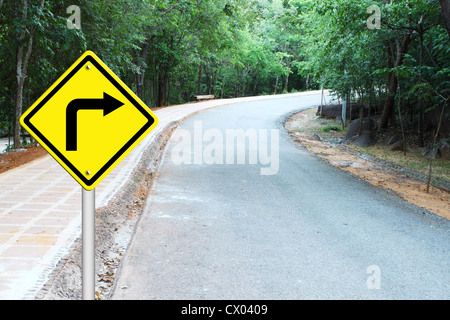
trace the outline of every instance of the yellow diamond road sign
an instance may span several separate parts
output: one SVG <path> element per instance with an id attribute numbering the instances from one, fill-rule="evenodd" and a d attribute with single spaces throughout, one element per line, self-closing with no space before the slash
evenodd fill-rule
<path id="1" fill-rule="evenodd" d="M 95 188 L 105 176 L 109 174 L 112 170 L 158 123 L 157 117 L 93 52 L 87 51 L 23 114 L 20 121 L 22 125 L 87 191 Z"/>

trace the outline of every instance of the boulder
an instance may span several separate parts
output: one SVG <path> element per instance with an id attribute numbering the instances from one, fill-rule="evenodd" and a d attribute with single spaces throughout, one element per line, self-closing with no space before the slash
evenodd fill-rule
<path id="1" fill-rule="evenodd" d="M 360 135 L 355 138 L 352 142 L 352 144 L 361 147 L 370 147 L 376 144 L 376 140 L 375 135 L 373 132 L 366 131 L 368 132 L 364 132 Z"/>
<path id="2" fill-rule="evenodd" d="M 322 115 L 324 118 L 336 120 L 340 121 L 342 118 L 342 104 L 331 104 L 329 105 L 323 105 L 323 108 Z M 356 104 L 354 103 L 350 108 L 350 104 L 347 104 L 346 112 L 347 116 L 348 119 L 350 115 L 350 110 L 351 108 L 351 115 L 350 119 L 353 120 L 358 118 L 359 116 L 359 109 L 360 107 L 364 108 L 364 106 L 360 104 Z M 320 107 L 319 105 L 317 110 L 316 115 L 320 116 Z M 366 110 L 364 110 L 364 113 L 366 113 Z"/>
<path id="3" fill-rule="evenodd" d="M 398 141 L 397 141 L 392 144 L 391 151 L 404 151 L 404 148 L 402 140 Z"/>
<path id="4" fill-rule="evenodd" d="M 363 118 L 362 126 L 362 130 L 360 135 L 358 135 L 359 130 L 359 126 L 360 120 L 358 119 L 351 123 L 346 135 L 344 138 L 343 143 L 348 142 L 360 147 L 369 147 L 375 145 L 376 141 L 376 137 L 374 131 L 374 121 L 370 118 Z"/>
<path id="5" fill-rule="evenodd" d="M 442 111 L 442 107 L 440 106 L 432 109 L 425 113 L 425 119 L 427 127 L 430 131 L 434 133 L 437 129 L 439 125 L 440 116 Z M 440 127 L 439 137 L 446 138 L 450 138 L 450 106 L 448 103 L 444 111 L 444 115 Z"/>
<path id="6" fill-rule="evenodd" d="M 362 119 L 362 131 L 360 137 L 367 133 L 370 133 L 370 135 L 365 135 L 363 139 L 362 137 L 359 143 L 375 145 L 375 136 L 374 132 L 375 126 L 373 119 L 367 117 Z M 353 142 L 358 140 L 358 136 L 360 119 L 357 119 L 351 123 L 346 135 L 344 138 L 343 142 Z"/>
<path id="7" fill-rule="evenodd" d="M 439 155 L 438 150 L 431 147 L 423 147 L 421 151 L 422 156 L 423 156 L 429 159 L 435 159 L 437 155 L 438 157 Z"/>
<path id="8" fill-rule="evenodd" d="M 450 160 L 450 143 L 447 141 L 443 139 L 439 142 L 438 151 L 444 160 Z"/>
<path id="9" fill-rule="evenodd" d="M 397 134 L 395 134 L 392 136 L 391 137 L 388 142 L 389 145 L 395 144 L 397 142 L 402 140 L 401 136 Z"/>
<path id="10" fill-rule="evenodd" d="M 339 118 L 340 119 L 342 111 L 341 106 L 340 104 L 332 104 L 328 105 L 323 105 L 322 116 L 325 118 L 334 120 Z M 320 116 L 320 110 L 321 106 L 319 104 L 316 114 L 318 116 Z"/>

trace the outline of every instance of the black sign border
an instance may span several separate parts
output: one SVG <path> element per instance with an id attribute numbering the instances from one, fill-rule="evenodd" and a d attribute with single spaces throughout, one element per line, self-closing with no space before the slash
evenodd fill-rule
<path id="1" fill-rule="evenodd" d="M 106 69 L 101 66 L 93 56 L 87 55 L 65 78 L 61 80 L 55 88 L 24 118 L 24 122 L 40 139 L 47 147 L 51 149 L 54 154 L 87 186 L 92 186 L 116 161 L 120 157 L 143 135 L 146 130 L 151 127 L 155 120 L 151 114 L 147 112 L 135 98 L 120 84 L 113 77 Z M 146 117 L 148 121 L 112 158 L 90 179 L 87 179 L 62 153 L 31 123 L 31 119 L 57 92 L 88 62 L 92 63 L 136 108 Z"/>

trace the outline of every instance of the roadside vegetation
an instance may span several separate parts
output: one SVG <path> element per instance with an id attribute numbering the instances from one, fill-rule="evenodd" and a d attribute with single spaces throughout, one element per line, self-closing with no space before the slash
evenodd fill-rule
<path id="1" fill-rule="evenodd" d="M 326 119 L 317 115 L 319 111 L 318 108 L 312 108 L 294 115 L 291 120 L 288 130 L 295 134 L 309 137 L 335 147 L 343 146 L 346 149 L 352 149 L 362 154 L 366 154 L 374 159 L 378 159 L 401 166 L 426 175 L 429 173 L 429 164 L 430 158 L 422 154 L 421 150 L 418 146 L 411 145 L 406 155 L 400 150 L 392 150 L 393 145 L 388 143 L 387 138 L 392 135 L 392 131 L 388 131 L 380 135 L 379 141 L 374 145 L 369 147 L 360 147 L 350 143 L 346 144 L 343 142 L 348 132 L 348 126 L 342 130 L 339 124 L 340 122 L 334 119 Z M 443 184 L 450 187 L 450 161 L 441 157 L 434 160 L 433 169 L 433 177 L 443 182 Z"/>

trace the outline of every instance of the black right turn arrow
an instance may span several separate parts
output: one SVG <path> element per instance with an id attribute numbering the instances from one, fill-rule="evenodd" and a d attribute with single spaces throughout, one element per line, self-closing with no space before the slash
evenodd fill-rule
<path id="1" fill-rule="evenodd" d="M 77 151 L 77 112 L 80 110 L 103 110 L 103 116 L 105 116 L 119 108 L 125 104 L 120 101 L 114 98 L 106 93 L 104 93 L 103 98 L 99 99 L 75 99 L 71 101 L 68 105 L 66 109 L 66 151 Z"/>

